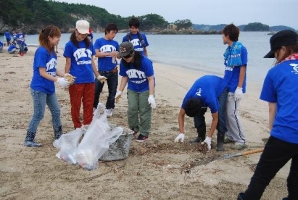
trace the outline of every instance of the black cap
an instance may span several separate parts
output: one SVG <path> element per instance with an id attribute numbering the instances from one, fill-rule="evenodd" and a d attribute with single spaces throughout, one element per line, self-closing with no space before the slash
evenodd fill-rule
<path id="1" fill-rule="evenodd" d="M 118 57 L 119 56 L 121 57 L 126 56 L 133 52 L 134 48 L 132 43 L 127 41 L 120 44 L 120 52 L 118 53 Z"/>
<path id="2" fill-rule="evenodd" d="M 298 34 L 295 32 L 291 30 L 282 30 L 284 31 L 280 31 L 273 35 L 270 39 L 270 45 L 271 49 L 270 52 L 265 55 L 264 58 L 274 58 L 274 54 L 276 50 L 277 50 L 283 46 L 288 46 L 298 44 Z"/>

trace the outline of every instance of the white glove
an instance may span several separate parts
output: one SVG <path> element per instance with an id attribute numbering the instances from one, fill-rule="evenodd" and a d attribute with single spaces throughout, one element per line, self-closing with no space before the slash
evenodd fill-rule
<path id="1" fill-rule="evenodd" d="M 116 103 L 118 103 L 118 102 L 121 97 L 122 93 L 122 91 L 117 91 L 116 95 L 115 96 Z"/>
<path id="2" fill-rule="evenodd" d="M 183 142 L 184 142 L 185 134 L 183 133 L 179 133 L 179 135 L 175 138 L 174 142 L 180 142 L 178 141 Z"/>
<path id="3" fill-rule="evenodd" d="M 97 75 L 97 79 L 102 83 L 104 83 L 104 82 L 107 78 L 104 76 L 99 75 L 98 77 Z"/>
<path id="4" fill-rule="evenodd" d="M 206 143 L 209 151 L 211 148 L 211 140 L 213 139 L 207 136 L 203 142 L 202 143 L 202 144 Z"/>
<path id="5" fill-rule="evenodd" d="M 155 107 L 156 109 L 156 104 L 155 99 L 153 95 L 149 95 L 148 99 L 148 103 L 152 106 L 150 107 L 154 109 Z"/>
<path id="6" fill-rule="evenodd" d="M 70 83 L 64 78 L 60 77 L 58 77 L 57 81 L 56 81 L 60 87 L 66 88 L 69 87 Z"/>
<path id="7" fill-rule="evenodd" d="M 237 88 L 234 93 L 234 97 L 235 101 L 240 101 L 241 100 L 243 95 L 242 88 L 238 87 Z"/>

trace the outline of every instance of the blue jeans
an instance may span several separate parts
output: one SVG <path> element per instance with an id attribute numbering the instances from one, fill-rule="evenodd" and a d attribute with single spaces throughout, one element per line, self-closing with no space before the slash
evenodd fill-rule
<path id="1" fill-rule="evenodd" d="M 118 83 L 118 74 L 117 72 L 115 73 L 103 71 L 99 71 L 99 72 L 101 76 L 105 76 L 107 78 L 106 82 L 107 82 L 109 94 L 106 102 L 106 109 L 110 109 L 115 107 L 115 96 L 117 91 Z M 95 87 L 94 100 L 93 107 L 96 108 L 99 102 L 100 92 L 101 94 L 104 84 L 105 83 L 102 83 L 98 80 L 95 77 Z"/>
<path id="2" fill-rule="evenodd" d="M 226 105 L 228 92 L 228 88 L 225 88 L 218 98 L 219 103 L 219 107 L 218 114 L 219 118 L 218 122 L 217 127 L 218 132 L 224 133 L 227 131 L 226 124 Z M 194 122 L 195 128 L 202 130 L 201 129 L 201 128 L 206 127 L 205 118 L 205 116 L 204 116 L 207 109 L 203 107 L 202 107 L 200 111 L 194 118 Z"/>
<path id="3" fill-rule="evenodd" d="M 61 126 L 60 111 L 60 109 L 57 98 L 56 93 L 49 94 L 31 89 L 31 94 L 33 101 L 33 105 L 34 111 L 33 116 L 31 120 L 29 125 L 28 132 L 35 133 L 36 133 L 37 129 L 38 126 L 41 120 L 43 119 L 46 105 L 48 106 L 52 115 L 52 122 L 54 130 L 58 130 Z"/>

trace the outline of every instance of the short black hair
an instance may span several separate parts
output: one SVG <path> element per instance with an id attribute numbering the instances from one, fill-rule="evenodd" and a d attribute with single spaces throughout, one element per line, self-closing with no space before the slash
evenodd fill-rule
<path id="1" fill-rule="evenodd" d="M 105 35 L 109 33 L 109 32 L 113 30 L 117 32 L 118 32 L 118 28 L 116 24 L 114 23 L 108 23 L 105 28 Z"/>
<path id="2" fill-rule="evenodd" d="M 133 17 L 129 20 L 129 27 L 131 28 L 133 25 L 135 28 L 139 28 L 140 27 L 140 23 L 138 19 L 139 18 Z"/>
<path id="3" fill-rule="evenodd" d="M 187 100 L 185 104 L 185 108 L 184 109 L 187 116 L 192 117 L 196 116 L 200 111 L 202 107 L 202 100 L 199 98 L 191 98 Z"/>

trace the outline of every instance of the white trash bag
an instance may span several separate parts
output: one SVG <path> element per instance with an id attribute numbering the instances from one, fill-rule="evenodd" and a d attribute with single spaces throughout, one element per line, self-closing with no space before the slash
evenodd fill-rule
<path id="1" fill-rule="evenodd" d="M 55 156 L 71 164 L 77 164 L 77 162 L 75 158 L 75 153 L 77 149 L 79 142 L 79 141 L 83 134 L 83 129 L 79 128 L 76 129 L 65 134 L 62 134 L 61 137 L 53 142 L 53 146 L 59 149 L 60 151 Z"/>
<path id="2" fill-rule="evenodd" d="M 92 121 L 79 145 L 75 154 L 75 159 L 81 167 L 85 169 L 92 170 L 98 168 L 98 161 L 101 156 L 109 149 L 110 144 L 114 143 L 120 136 L 123 132 L 123 128 L 119 127 L 115 127 L 113 130 L 109 125 L 107 120 L 107 116 L 105 112 L 105 106 L 101 103 L 99 103 L 97 108 L 94 112 L 94 116 Z M 99 113 L 103 112 L 103 114 Z"/>

